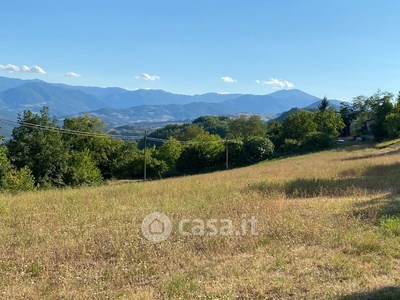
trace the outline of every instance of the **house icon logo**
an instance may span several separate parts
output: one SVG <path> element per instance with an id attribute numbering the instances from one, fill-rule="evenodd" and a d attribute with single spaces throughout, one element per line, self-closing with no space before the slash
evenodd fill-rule
<path id="1" fill-rule="evenodd" d="M 170 219 L 165 215 L 161 213 L 156 212 L 151 214 L 150 214 L 145 217 L 142 222 L 142 232 L 145 237 L 150 241 L 156 243 L 166 240 L 169 236 L 172 230 L 172 224 Z"/>

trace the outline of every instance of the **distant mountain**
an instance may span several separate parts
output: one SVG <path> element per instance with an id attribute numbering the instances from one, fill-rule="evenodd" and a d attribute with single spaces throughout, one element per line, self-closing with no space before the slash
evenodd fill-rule
<path id="1" fill-rule="evenodd" d="M 136 106 L 126 109 L 121 109 L 107 108 L 79 114 L 77 115 L 88 114 L 93 117 L 97 117 L 103 120 L 110 126 L 143 122 L 149 122 L 157 120 L 157 122 L 163 122 L 188 119 L 194 119 L 201 116 L 208 115 L 227 115 L 236 113 L 235 109 L 222 105 L 224 104 L 214 103 L 195 102 L 183 105 L 179 104 L 157 105 L 148 105 Z"/>
<path id="2" fill-rule="evenodd" d="M 113 93 L 101 99 L 105 102 L 110 104 L 114 108 L 124 108 L 143 105 L 156 105 L 179 104 L 187 104 L 195 102 L 218 103 L 228 99 L 233 99 L 241 96 L 241 94 L 224 94 L 210 93 L 199 95 L 190 96 L 190 95 L 175 94 L 160 90 L 145 90 L 142 89 L 134 91 L 129 91 Z"/>
<path id="3" fill-rule="evenodd" d="M 120 125 L 141 122 L 161 122 L 192 119 L 205 115 L 237 115 L 241 113 L 248 114 L 253 113 L 267 115 L 265 119 L 270 119 L 270 115 L 287 111 L 294 107 L 317 107 L 322 99 L 308 94 L 297 89 L 289 90 L 282 90 L 266 95 L 208 93 L 199 95 L 186 95 L 170 93 L 162 90 L 139 90 L 131 91 L 116 87 L 103 88 L 99 87 L 72 86 L 64 84 L 48 83 L 37 79 L 33 80 L 25 80 L 0 77 L 0 118 L 15 119 L 17 115 L 27 109 L 37 112 L 44 106 L 49 106 L 51 114 L 59 117 L 80 115 L 86 112 L 93 116 L 99 117 L 110 125 Z M 337 100 L 330 100 L 335 106 Z"/>
<path id="4" fill-rule="evenodd" d="M 78 90 L 71 90 L 59 87 L 40 81 L 35 81 L 33 82 L 29 82 L 17 87 L 6 90 L 0 93 L 0 109 L 8 111 L 22 113 L 22 111 L 28 109 L 37 112 L 44 106 L 48 106 L 51 113 L 57 115 L 72 114 L 84 111 L 92 110 L 106 107 L 107 105 L 95 97 L 84 93 Z"/>
<path id="5" fill-rule="evenodd" d="M 93 96 L 101 100 L 113 94 L 125 93 L 127 90 L 117 87 L 109 87 L 105 88 L 97 87 L 75 86 L 72 86 L 64 84 L 56 84 L 52 83 L 52 85 L 71 90 L 78 90 L 82 92 Z"/>
<path id="6" fill-rule="evenodd" d="M 4 77 L 0 77 L 0 92 L 13 88 L 23 85 L 29 82 L 40 81 L 38 80 L 26 80 L 11 78 Z"/>
<path id="7" fill-rule="evenodd" d="M 293 107 L 304 107 L 322 99 L 316 97 L 305 93 L 296 89 L 291 90 L 284 90 L 278 91 L 274 93 L 266 95 L 245 95 L 238 98 L 224 101 L 221 103 L 223 104 L 236 109 L 244 112 L 259 113 L 279 113 L 287 110 Z"/>

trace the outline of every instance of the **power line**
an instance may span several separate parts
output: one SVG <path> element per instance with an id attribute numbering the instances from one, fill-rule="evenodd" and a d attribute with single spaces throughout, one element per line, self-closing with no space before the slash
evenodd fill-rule
<path id="1" fill-rule="evenodd" d="M 48 126 L 37 124 L 20 121 L 15 121 L 7 119 L 0 119 L 0 122 L 12 124 L 22 127 L 34 129 L 38 129 L 67 134 L 73 135 L 84 136 L 88 137 L 109 138 L 127 140 L 143 140 L 144 136 L 115 135 L 111 134 L 90 132 L 81 131 L 69 129 L 60 128 L 52 126 Z M 207 141 L 195 141 L 191 140 L 185 141 L 157 138 L 146 136 L 147 140 L 164 143 L 168 142 L 172 142 L 176 141 L 182 144 L 203 144 L 226 143 L 231 143 L 236 141 L 229 140 Z"/>

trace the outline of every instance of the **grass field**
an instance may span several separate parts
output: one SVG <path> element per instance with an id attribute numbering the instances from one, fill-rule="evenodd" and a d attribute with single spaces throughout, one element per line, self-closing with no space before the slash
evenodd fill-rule
<path id="1" fill-rule="evenodd" d="M 254 166 L 209 174 L 142 183 L 130 183 L 88 188 L 41 191 L 14 195 L 0 194 L 0 299 L 350 299 L 400 299 L 400 144 L 378 148 L 371 144 L 349 144 L 325 152 L 271 161 Z M 164 242 L 152 243 L 143 236 L 141 226 L 144 216 L 157 211 L 168 216 L 172 222 L 172 233 Z M 178 224 L 184 219 L 189 219 L 184 230 L 189 233 L 195 219 L 206 220 L 217 219 L 216 225 L 221 227 L 223 218 L 231 220 L 235 230 L 233 235 L 181 235 Z M 236 229 L 241 227 L 243 220 L 257 218 L 256 236 L 250 233 L 236 235 Z"/>

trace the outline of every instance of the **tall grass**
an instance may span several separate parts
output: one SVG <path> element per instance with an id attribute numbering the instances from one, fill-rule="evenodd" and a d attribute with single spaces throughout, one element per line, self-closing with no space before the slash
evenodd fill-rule
<path id="1" fill-rule="evenodd" d="M 0 298 L 9 299 L 300 299 L 368 299 L 378 294 L 399 295 L 395 287 L 400 284 L 399 224 L 400 212 L 398 183 L 400 179 L 400 154 L 396 145 L 381 149 L 360 146 L 277 160 L 235 170 L 142 183 L 133 183 L 77 189 L 52 190 L 22 193 L 16 195 L 0 194 Z M 257 235 L 247 235 L 183 236 L 179 231 L 179 222 L 183 219 L 219 220 L 228 219 L 239 229 L 243 218 L 257 218 Z M 141 232 L 141 224 L 144 217 L 153 212 L 162 212 L 172 220 L 172 234 L 163 242 L 154 244 L 146 239 Z"/>

